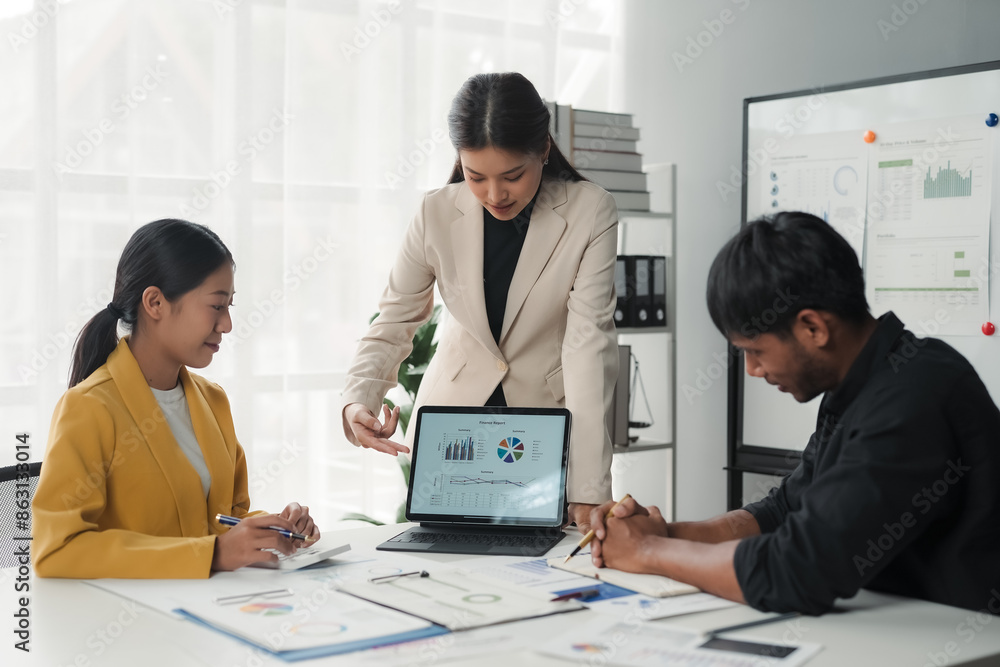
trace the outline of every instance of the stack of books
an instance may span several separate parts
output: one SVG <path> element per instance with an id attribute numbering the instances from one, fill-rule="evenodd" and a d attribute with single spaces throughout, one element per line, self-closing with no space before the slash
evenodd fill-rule
<path id="1" fill-rule="evenodd" d="M 552 133 L 560 149 L 571 161 L 583 176 L 608 190 L 613 195 L 620 210 L 649 211 L 650 201 L 646 177 L 642 170 L 642 156 L 637 151 L 637 142 L 640 136 L 639 128 L 633 127 L 632 114 L 620 114 L 574 109 L 570 106 L 548 103 L 552 117 Z"/>

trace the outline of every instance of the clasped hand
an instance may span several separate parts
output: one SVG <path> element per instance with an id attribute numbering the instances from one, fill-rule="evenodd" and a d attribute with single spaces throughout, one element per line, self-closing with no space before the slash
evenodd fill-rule
<path id="1" fill-rule="evenodd" d="M 592 562 L 597 567 L 610 567 L 631 572 L 641 572 L 647 569 L 644 564 L 646 552 L 654 538 L 668 536 L 667 525 L 658 508 L 654 506 L 647 508 L 639 504 L 633 498 L 629 498 L 614 509 L 612 518 L 606 519 L 606 515 L 615 503 L 610 501 L 593 509 L 590 516 L 591 526 L 595 533 L 595 539 L 590 543 Z"/>

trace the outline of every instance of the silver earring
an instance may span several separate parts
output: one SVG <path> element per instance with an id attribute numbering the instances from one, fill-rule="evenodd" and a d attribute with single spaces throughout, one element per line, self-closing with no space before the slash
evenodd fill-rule
<path id="1" fill-rule="evenodd" d="M 549 160 L 547 159 L 546 158 L 543 162 L 543 165 L 547 165 L 549 164 Z"/>

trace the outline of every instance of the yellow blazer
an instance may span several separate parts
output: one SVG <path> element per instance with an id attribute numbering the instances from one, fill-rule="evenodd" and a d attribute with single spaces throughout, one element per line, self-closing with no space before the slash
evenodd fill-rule
<path id="1" fill-rule="evenodd" d="M 237 441 L 228 400 L 221 388 L 181 367 L 180 380 L 184 388 L 195 433 L 212 478 L 207 503 L 198 475 L 177 443 L 125 340 L 121 340 L 104 365 L 63 395 L 55 410 L 41 475 L 33 503 L 33 556 L 35 574 L 46 577 L 103 578 L 208 578 L 217 535 L 226 530 L 213 520 L 216 513 L 245 517 L 249 509 L 247 469 L 243 450 Z"/>
<path id="2" fill-rule="evenodd" d="M 618 352 L 613 316 L 615 305 L 614 272 L 617 249 L 617 209 L 611 195 L 593 183 L 544 179 L 530 219 L 527 235 L 510 285 L 499 346 L 494 340 L 488 323 L 483 282 L 483 207 L 463 182 L 427 193 L 404 238 L 379 305 L 380 313 L 363 339 L 349 371 L 342 405 L 359 402 L 377 414 L 388 390 L 396 385 L 399 365 L 410 354 L 414 332 L 431 315 L 435 281 L 450 316 L 442 326 L 437 351 L 422 380 L 416 404 L 483 405 L 500 381 L 510 406 L 567 407 L 573 419 L 569 464 L 568 497 L 571 502 L 600 503 L 610 499 L 611 442 L 605 422 L 618 372 Z M 412 444 L 412 427 L 405 440 Z"/>

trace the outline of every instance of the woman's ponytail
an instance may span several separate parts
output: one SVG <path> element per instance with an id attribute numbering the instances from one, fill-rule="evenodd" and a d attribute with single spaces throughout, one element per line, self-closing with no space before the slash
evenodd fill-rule
<path id="1" fill-rule="evenodd" d="M 77 338 L 74 347 L 72 364 L 70 373 L 69 388 L 79 384 L 98 368 L 106 363 L 108 357 L 118 344 L 117 328 L 118 317 L 110 308 L 105 308 L 93 316 L 84 326 Z"/>

